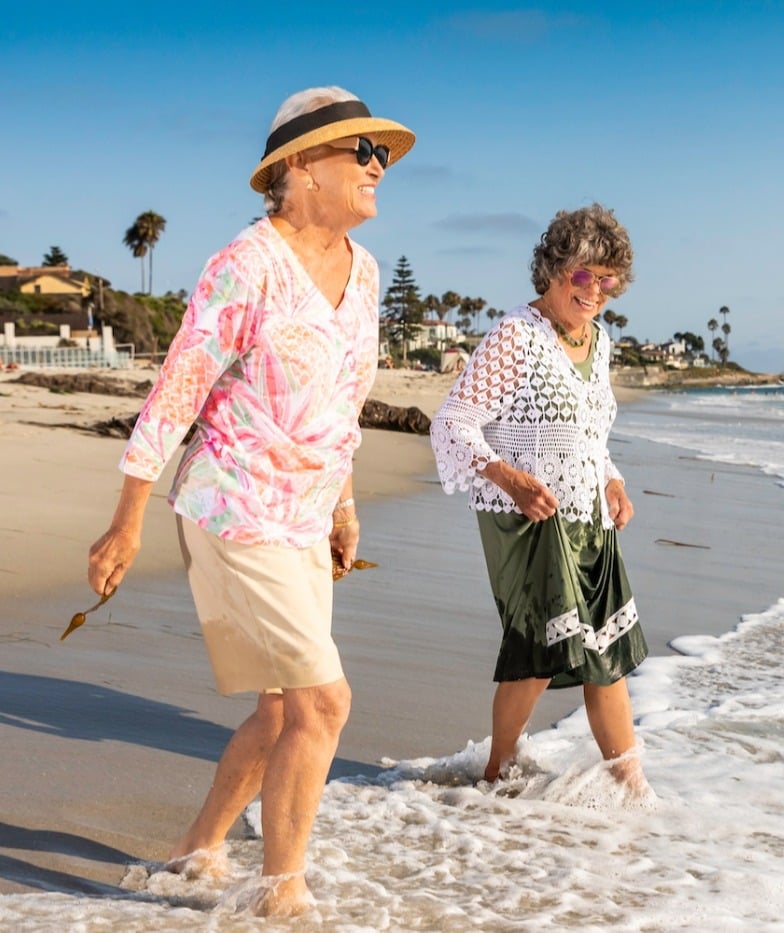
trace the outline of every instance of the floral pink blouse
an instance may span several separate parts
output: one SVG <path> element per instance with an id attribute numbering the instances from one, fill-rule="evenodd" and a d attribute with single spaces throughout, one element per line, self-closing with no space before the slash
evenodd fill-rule
<path id="1" fill-rule="evenodd" d="M 154 482 L 195 421 L 196 431 L 183 455 L 168 499 L 176 511 L 212 533 L 244 543 L 307 547 L 324 538 L 331 531 L 331 514 L 352 467 L 352 454 L 360 444 L 359 414 L 375 377 L 378 353 L 378 267 L 371 254 L 349 239 L 353 257 L 349 282 L 337 310 L 319 290 L 267 217 L 246 230 L 208 261 L 154 386 L 143 407 L 119 467 L 127 474 Z"/>

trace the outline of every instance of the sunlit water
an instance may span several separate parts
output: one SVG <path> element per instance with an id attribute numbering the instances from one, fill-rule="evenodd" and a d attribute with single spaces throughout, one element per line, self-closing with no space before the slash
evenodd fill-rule
<path id="1" fill-rule="evenodd" d="M 743 388 L 723 388 L 652 394 L 639 404 L 621 408 L 614 431 L 617 436 L 632 435 L 658 442 L 696 450 L 706 458 L 728 463 L 752 465 L 784 482 L 784 384 Z"/>
<path id="2" fill-rule="evenodd" d="M 253 834 L 259 809 L 250 811 L 248 838 L 230 843 L 230 877 L 217 881 L 185 881 L 153 864 L 129 865 L 121 893 L 93 898 L 57 894 L 6 896 L 0 900 L 0 929 L 23 931 L 283 930 L 398 931 L 542 930 L 715 931 L 784 930 L 784 680 L 780 672 L 784 603 L 783 598 L 765 612 L 748 615 L 735 630 L 720 637 L 688 636 L 674 642 L 679 655 L 649 658 L 630 680 L 643 765 L 655 793 L 627 798 L 600 761 L 582 709 L 558 723 L 558 727 L 522 737 L 510 778 L 492 787 L 481 781 L 489 740 L 473 743 L 449 757 L 387 762 L 380 775 L 338 779 L 327 785 L 309 850 L 308 880 L 319 906 L 297 921 L 260 921 L 241 909 L 255 885 L 263 842 Z M 753 465 L 784 480 L 784 395 L 776 388 L 764 393 L 713 393 L 659 396 L 621 412 L 616 432 L 689 448 L 708 458 Z"/>

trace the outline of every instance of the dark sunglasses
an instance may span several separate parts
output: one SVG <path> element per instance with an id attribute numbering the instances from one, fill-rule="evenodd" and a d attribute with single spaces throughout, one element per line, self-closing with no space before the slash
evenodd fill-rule
<path id="1" fill-rule="evenodd" d="M 358 164 L 362 166 L 368 165 L 374 155 L 382 168 L 385 170 L 389 162 L 390 150 L 388 146 L 381 144 L 374 146 L 367 137 L 359 136 L 356 148 L 338 146 L 331 144 L 323 144 L 330 148 L 345 151 L 354 151 Z"/>
<path id="2" fill-rule="evenodd" d="M 587 269 L 576 269 L 571 275 L 570 282 L 574 287 L 585 288 L 591 286 L 597 279 L 600 290 L 603 294 L 611 294 L 617 290 L 620 286 L 620 280 L 615 276 L 600 276 Z"/>

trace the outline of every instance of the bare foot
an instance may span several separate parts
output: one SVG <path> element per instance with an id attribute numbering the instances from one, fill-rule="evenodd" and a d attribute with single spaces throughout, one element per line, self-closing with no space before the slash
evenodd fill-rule
<path id="1" fill-rule="evenodd" d="M 616 781 L 623 786 L 625 791 L 632 797 L 646 798 L 654 793 L 643 772 L 641 764 L 636 755 L 629 755 L 621 758 L 610 765 L 609 770 Z"/>
<path id="2" fill-rule="evenodd" d="M 164 871 L 182 875 L 185 879 L 193 879 L 205 877 L 220 878 L 227 874 L 229 869 L 226 844 L 221 842 L 208 847 L 201 848 L 170 858 L 163 866 Z"/>
<path id="3" fill-rule="evenodd" d="M 500 772 L 500 767 L 492 766 L 488 763 L 485 769 L 483 778 L 486 782 L 490 783 L 494 783 L 499 778 Z"/>
<path id="4" fill-rule="evenodd" d="M 315 907 L 315 901 L 305 882 L 304 872 L 273 876 L 262 876 L 262 887 L 249 904 L 250 912 L 261 917 L 287 917 L 298 916 Z"/>
<path id="5" fill-rule="evenodd" d="M 167 864 L 174 864 L 185 860 L 192 854 L 198 852 L 208 852 L 218 849 L 225 844 L 223 839 L 214 839 L 207 835 L 198 833 L 193 827 L 179 838 L 170 851 Z"/>

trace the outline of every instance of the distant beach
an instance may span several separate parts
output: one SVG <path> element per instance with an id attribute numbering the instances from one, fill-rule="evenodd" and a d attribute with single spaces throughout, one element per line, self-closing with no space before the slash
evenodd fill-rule
<path id="1" fill-rule="evenodd" d="M 251 707 L 252 697 L 221 698 L 215 692 L 184 580 L 171 511 L 165 501 L 173 465 L 159 484 L 147 515 L 142 551 L 121 592 L 64 642 L 58 640 L 72 614 L 93 604 L 85 578 L 87 548 L 108 524 L 122 479 L 117 466 L 124 442 L 60 427 L 136 412 L 140 400 L 82 394 L 62 395 L 13 383 L 14 372 L 0 374 L 0 588 L 4 664 L 0 679 L 5 810 L 0 842 L 0 895 L 51 892 L 66 919 L 80 895 L 102 895 L 122 927 L 122 880 L 131 861 L 163 859 L 173 839 L 198 806 L 226 740 Z M 355 488 L 363 529 L 360 556 L 379 562 L 377 569 L 351 575 L 336 586 L 335 630 L 354 694 L 352 715 L 341 742 L 332 777 L 365 775 L 370 782 L 396 761 L 456 756 L 488 736 L 498 624 L 486 584 L 474 522 L 463 496 L 445 497 L 437 485 L 428 438 L 367 429 L 355 465 Z M 759 470 L 741 463 L 719 463 L 621 430 L 625 414 L 645 407 L 648 392 L 619 388 L 622 412 L 610 446 L 636 507 L 636 518 L 620 538 L 652 655 L 673 655 L 667 643 L 678 636 L 721 636 L 747 612 L 763 612 L 780 598 L 784 530 L 779 520 L 784 490 Z M 451 385 L 453 376 L 382 369 L 371 396 L 396 405 L 415 405 L 431 416 Z M 539 734 L 582 704 L 579 692 L 547 693 L 528 731 Z M 336 783 L 325 804 L 313 870 L 327 871 L 330 820 L 342 792 Z M 44 913 L 49 902 L 0 899 L 0 921 Z M 238 858 L 253 862 L 239 825 L 232 835 Z M 383 886 L 387 864 L 379 850 L 376 883 Z M 422 780 L 412 765 L 398 779 Z M 180 900 L 161 894 L 155 903 L 190 903 Z M 575 923 L 599 922 L 577 910 Z M 410 890 L 413 905 L 418 884 L 412 875 Z"/>

